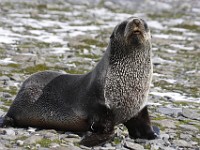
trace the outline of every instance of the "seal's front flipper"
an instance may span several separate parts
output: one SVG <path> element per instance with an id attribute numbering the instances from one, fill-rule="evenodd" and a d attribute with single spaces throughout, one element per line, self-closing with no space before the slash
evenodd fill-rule
<path id="1" fill-rule="evenodd" d="M 115 126 L 114 119 L 114 115 L 111 109 L 106 106 L 102 104 L 95 104 L 92 109 L 89 116 L 90 129 L 92 133 L 85 136 L 80 143 L 81 144 L 90 147 L 102 144 L 112 139 L 114 135 L 114 124 Z"/>
<path id="2" fill-rule="evenodd" d="M 111 140 L 114 136 L 114 132 L 110 133 L 104 134 L 95 133 L 91 133 L 87 135 L 81 140 L 80 144 L 85 146 L 90 147 L 94 146 L 101 145 Z"/>
<path id="3" fill-rule="evenodd" d="M 150 118 L 148 113 L 147 106 L 145 107 L 140 111 L 138 115 L 132 118 L 128 121 L 125 123 L 124 124 L 128 129 L 130 137 L 134 138 L 149 139 L 154 139 L 158 137 L 159 131 L 158 127 L 152 127 L 151 125 Z"/>

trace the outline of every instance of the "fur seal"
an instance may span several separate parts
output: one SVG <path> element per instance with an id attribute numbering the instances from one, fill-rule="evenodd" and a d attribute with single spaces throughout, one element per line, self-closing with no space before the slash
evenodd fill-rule
<path id="1" fill-rule="evenodd" d="M 116 26 L 112 34 L 106 51 L 103 57 L 94 69 L 90 72 L 86 74 L 80 75 L 62 74 L 57 72 L 49 71 L 40 72 L 32 75 L 24 82 L 16 97 L 6 115 L 3 119 L 2 126 L 28 127 L 29 126 L 43 128 L 51 128 L 59 130 L 79 132 L 92 131 L 84 137 L 80 143 L 87 146 L 94 146 L 105 142 L 112 138 L 114 134 L 114 126 L 122 123 L 127 127 L 129 134 L 132 138 L 140 138 L 153 139 L 157 137 L 151 126 L 149 115 L 147 109 L 146 104 L 152 76 L 151 43 L 151 37 L 149 28 L 144 20 L 136 17 L 130 17 Z"/>

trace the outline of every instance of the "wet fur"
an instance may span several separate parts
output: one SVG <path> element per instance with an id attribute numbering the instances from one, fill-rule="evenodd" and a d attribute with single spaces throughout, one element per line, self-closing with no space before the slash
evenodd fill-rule
<path id="1" fill-rule="evenodd" d="M 152 130 L 147 108 L 144 106 L 147 99 L 148 90 L 150 85 L 152 72 L 151 63 L 151 46 L 149 29 L 144 21 L 140 19 L 141 23 L 139 27 L 142 34 L 136 36 L 132 33 L 134 25 L 131 25 L 135 17 L 131 17 L 116 26 L 110 38 L 110 42 L 103 57 L 94 69 L 89 73 L 82 75 L 72 75 L 59 73 L 50 71 L 40 72 L 33 75 L 26 80 L 23 84 L 8 112 L 5 117 L 0 119 L 1 125 L 5 126 L 26 127 L 31 126 L 41 128 L 53 128 L 59 130 L 81 132 L 90 131 L 91 133 L 85 136 L 81 142 L 81 144 L 88 146 L 93 146 L 101 144 L 111 139 L 114 135 L 114 126 L 120 123 L 124 123 L 128 130 L 131 137 L 136 138 L 141 138 L 154 139 L 156 136 Z M 127 74 L 131 73 L 139 70 L 130 70 L 138 67 L 140 68 L 141 77 L 137 76 L 140 82 L 135 81 L 136 78 L 128 77 Z M 137 57 L 147 57 L 142 59 L 141 65 L 134 61 Z M 120 81 L 133 84 L 127 87 L 128 84 L 117 85 Z M 141 83 L 145 85 L 140 89 L 137 89 L 137 83 Z M 127 93 L 119 93 L 120 91 L 127 89 L 131 96 L 127 95 Z M 138 99 L 136 98 L 139 96 L 137 90 L 141 90 L 143 96 Z M 120 72 L 120 77 L 115 75 Z M 119 82 L 115 82 L 115 80 L 121 79 Z M 119 63 L 119 66 L 114 66 Z M 115 90 L 115 88 L 120 90 Z"/>

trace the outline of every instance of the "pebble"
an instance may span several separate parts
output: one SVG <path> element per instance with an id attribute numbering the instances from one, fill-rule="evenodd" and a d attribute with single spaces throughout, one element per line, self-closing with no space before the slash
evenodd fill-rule
<path id="1" fill-rule="evenodd" d="M 167 141 L 168 141 L 170 136 L 168 135 L 170 134 L 161 134 L 160 137 L 162 140 Z"/>
<path id="2" fill-rule="evenodd" d="M 23 146 L 24 142 L 25 141 L 19 140 L 17 140 L 16 143 L 18 146 Z"/>
<path id="3" fill-rule="evenodd" d="M 129 149 L 132 150 L 144 150 L 144 147 L 142 145 L 135 143 L 126 141 L 124 144 L 124 147 Z"/>

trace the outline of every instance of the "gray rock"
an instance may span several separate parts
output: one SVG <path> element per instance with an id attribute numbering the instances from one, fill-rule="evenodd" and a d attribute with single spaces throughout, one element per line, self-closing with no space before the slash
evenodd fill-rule
<path id="1" fill-rule="evenodd" d="M 55 148 L 51 148 L 51 150 L 80 150 L 82 149 L 76 146 L 70 145 L 65 145 L 67 146 L 63 146 Z"/>
<path id="2" fill-rule="evenodd" d="M 106 147 L 100 147 L 100 149 L 98 150 L 115 150 L 117 148 L 110 146 Z"/>
<path id="3" fill-rule="evenodd" d="M 66 141 L 70 143 L 79 142 L 80 142 L 80 139 L 76 138 L 66 138 L 62 140 Z"/>
<path id="4" fill-rule="evenodd" d="M 159 150 L 161 148 L 159 146 L 154 144 L 155 145 L 151 145 L 151 149 L 155 150 Z"/>
<path id="5" fill-rule="evenodd" d="M 184 125 L 186 124 L 182 125 L 182 124 L 178 126 L 182 128 L 183 128 L 183 129 L 191 131 L 198 132 L 200 130 L 198 128 L 192 125 Z"/>
<path id="6" fill-rule="evenodd" d="M 16 135 L 14 129 L 10 128 L 6 128 L 8 129 L 5 129 L 5 134 L 9 136 L 15 136 Z"/>
<path id="7" fill-rule="evenodd" d="M 105 1 L 104 4 L 105 7 L 109 9 L 114 10 L 118 8 L 119 7 L 112 2 L 110 1 Z"/>
<path id="8" fill-rule="evenodd" d="M 198 134 L 197 133 L 196 138 L 200 139 L 200 134 Z"/>
<path id="9" fill-rule="evenodd" d="M 129 149 L 132 150 L 144 150 L 144 147 L 142 145 L 135 143 L 126 141 L 124 144 L 124 147 Z"/>
<path id="10" fill-rule="evenodd" d="M 180 136 L 181 139 L 188 141 L 192 138 L 192 135 L 181 133 Z"/>
<path id="11" fill-rule="evenodd" d="M 159 124 L 163 127 L 174 129 L 176 128 L 175 122 L 176 123 L 174 120 L 166 119 L 162 119 L 164 120 L 153 120 L 152 122 L 158 123 Z"/>
<path id="12" fill-rule="evenodd" d="M 167 141 L 168 141 L 170 136 L 168 135 L 170 134 L 161 134 L 160 137 L 162 140 Z"/>
<path id="13" fill-rule="evenodd" d="M 27 131 L 30 133 L 34 133 L 36 130 L 36 128 L 29 127 Z"/>
<path id="14" fill-rule="evenodd" d="M 91 148 L 83 145 L 80 145 L 80 148 L 86 150 L 91 150 Z"/>
<path id="15" fill-rule="evenodd" d="M 163 107 L 159 107 L 158 109 L 157 107 L 157 112 L 167 115 L 175 116 L 176 117 L 182 114 L 182 108 L 171 108 Z"/>
<path id="16" fill-rule="evenodd" d="M 7 98 L 11 98 L 13 96 L 9 93 L 5 93 L 7 92 L 3 93 L 3 97 L 7 99 Z"/>
<path id="17" fill-rule="evenodd" d="M 52 148 L 57 148 L 61 146 L 57 143 L 51 143 L 49 147 Z"/>
<path id="18" fill-rule="evenodd" d="M 2 140 L 9 141 L 14 141 L 17 137 L 13 135 L 2 135 L 1 138 Z"/>
<path id="19" fill-rule="evenodd" d="M 185 108 L 183 108 L 182 111 L 183 116 L 191 119 L 198 120 L 200 121 L 200 112 L 199 114 L 196 110 Z"/>
<path id="20" fill-rule="evenodd" d="M 5 114 L 5 112 L 0 109 L 0 116 L 4 116 Z M 0 129 L 0 133 L 1 135 L 1 131 Z"/>
<path id="21" fill-rule="evenodd" d="M 191 147 L 191 144 L 188 142 L 184 140 L 175 140 L 174 139 L 173 144 L 179 147 Z"/>
<path id="22" fill-rule="evenodd" d="M 169 134 L 170 138 L 170 139 L 174 139 L 177 135 L 177 133 L 171 133 Z"/>
<path id="23" fill-rule="evenodd" d="M 159 149 L 164 150 L 174 150 L 176 149 L 171 147 L 165 146 L 164 145 L 159 147 L 161 148 Z"/>
<path id="24" fill-rule="evenodd" d="M 7 81 L 11 79 L 7 76 L 0 76 L 0 81 Z"/>
<path id="25" fill-rule="evenodd" d="M 21 81 L 22 80 L 20 76 L 21 75 L 15 74 L 14 73 L 11 77 L 11 79 L 17 81 Z"/>
<path id="26" fill-rule="evenodd" d="M 160 139 L 157 139 L 153 140 L 148 140 L 147 143 L 149 143 L 151 145 L 155 145 L 155 147 L 158 147 L 166 144 L 166 142 L 164 140 Z M 168 141 L 167 144 L 168 146 Z"/>
<path id="27" fill-rule="evenodd" d="M 23 146 L 24 142 L 25 141 L 19 140 L 17 140 L 16 143 L 18 146 Z"/>
<path id="28" fill-rule="evenodd" d="M 67 133 L 67 138 L 80 138 L 80 136 L 76 134 L 70 133 L 68 135 Z"/>
<path id="29" fill-rule="evenodd" d="M 25 144 L 33 144 L 43 139 L 43 137 L 35 135 L 33 135 L 31 136 L 24 141 Z"/>

